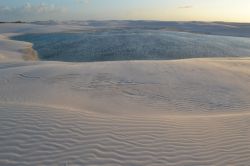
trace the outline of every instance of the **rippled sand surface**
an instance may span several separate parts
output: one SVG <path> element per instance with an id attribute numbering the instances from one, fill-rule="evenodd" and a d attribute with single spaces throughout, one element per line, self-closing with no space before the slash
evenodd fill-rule
<path id="1" fill-rule="evenodd" d="M 222 165 L 250 165 L 250 58 L 230 58 L 195 59 L 166 61 L 134 61 L 112 62 L 75 63 L 28 61 L 23 61 L 21 57 L 26 54 L 23 50 L 31 47 L 31 43 L 17 42 L 6 39 L 6 34 L 0 37 L 0 54 L 2 58 L 0 64 L 0 165 L 7 166 L 18 165 L 82 165 L 133 166 L 198 165 Z"/>

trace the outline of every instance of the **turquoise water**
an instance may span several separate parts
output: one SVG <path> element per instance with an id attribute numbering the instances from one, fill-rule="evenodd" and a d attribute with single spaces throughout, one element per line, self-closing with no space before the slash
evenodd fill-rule
<path id="1" fill-rule="evenodd" d="M 99 61 L 137 60 L 161 60 L 206 57 L 227 57 L 250 56 L 250 38 L 234 37 L 207 35 L 189 33 L 179 32 L 173 32 L 161 30 L 155 30 L 117 29 L 115 30 L 83 31 L 84 32 L 70 33 L 61 33 L 39 34 L 28 34 L 14 37 L 15 40 L 20 40 L 34 43 L 34 48 L 38 53 L 41 60 L 60 61 L 76 62 Z"/>

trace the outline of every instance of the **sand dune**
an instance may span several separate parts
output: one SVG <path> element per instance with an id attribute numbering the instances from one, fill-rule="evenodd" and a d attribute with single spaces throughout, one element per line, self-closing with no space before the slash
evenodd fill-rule
<path id="1" fill-rule="evenodd" d="M 6 102 L 11 102 L 32 104 L 55 105 L 77 109 L 85 109 L 103 113 L 106 112 L 114 114 L 142 114 L 145 116 L 148 112 L 150 116 L 158 114 L 176 114 L 219 113 L 229 113 L 248 112 L 250 109 L 250 94 L 249 87 L 250 59 L 199 59 L 168 61 L 141 61 L 119 62 L 81 63 L 46 62 L 20 63 L 16 65 L 9 63 L 2 63 L 0 72 L 1 76 L 0 81 L 0 100 Z"/>
<path id="2" fill-rule="evenodd" d="M 136 165 L 248 165 L 250 161 L 250 102 L 250 59 L 197 59 L 196 60 L 133 62 L 121 62 L 87 63 L 80 64 L 52 62 L 22 62 L 18 64 L 6 63 L 1 64 L 0 75 L 0 107 L 0 131 L 0 165 Z"/>
<path id="3" fill-rule="evenodd" d="M 214 117 L 177 117 L 173 116 L 157 118 L 124 116 L 104 115 L 82 110 L 60 109 L 48 107 L 16 105 L 1 105 L 1 125 L 0 144 L 1 148 L 0 155 L 0 164 L 3 165 L 125 165 L 129 166 L 134 165 L 221 165 L 248 165 L 250 161 L 249 123 L 250 117 L 249 115 L 242 114 L 238 116 Z"/>
<path id="4" fill-rule="evenodd" d="M 135 61 L 113 62 L 78 63 L 23 61 L 24 50 L 32 44 L 8 40 L 5 33 L 0 40 L 0 53 L 2 57 L 0 65 L 0 165 L 70 165 L 145 166 L 168 165 L 179 166 L 188 165 L 192 166 L 209 165 L 249 165 L 250 160 L 250 58 L 231 58 L 195 59 L 167 61 Z"/>

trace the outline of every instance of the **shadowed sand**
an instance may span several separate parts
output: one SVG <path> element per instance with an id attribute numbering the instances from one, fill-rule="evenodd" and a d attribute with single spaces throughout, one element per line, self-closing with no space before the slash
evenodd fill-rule
<path id="1" fill-rule="evenodd" d="M 183 165 L 249 165 L 250 159 L 250 58 L 214 58 L 212 59 L 197 59 L 166 61 L 137 61 L 81 63 L 43 62 L 36 61 L 28 62 L 20 60 L 15 62 L 6 60 L 0 63 L 0 165 L 120 165 L 124 166 Z M 12 57 L 21 51 L 11 50 L 13 44 L 9 47 L 0 45 L 4 49 L 13 53 L 1 51 L 3 57 Z M 28 46 L 20 41 L 17 45 L 23 48 Z"/>

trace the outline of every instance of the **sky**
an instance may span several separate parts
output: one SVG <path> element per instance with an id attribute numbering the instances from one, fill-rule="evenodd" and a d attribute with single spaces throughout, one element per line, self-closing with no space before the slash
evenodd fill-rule
<path id="1" fill-rule="evenodd" d="M 47 20 L 151 20 L 174 21 L 218 21 L 241 22 L 250 22 L 250 0 L 0 0 L 0 21 L 13 21 L 20 20 L 24 21 Z"/>

